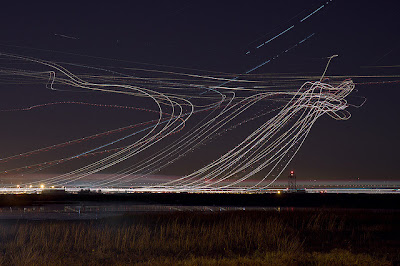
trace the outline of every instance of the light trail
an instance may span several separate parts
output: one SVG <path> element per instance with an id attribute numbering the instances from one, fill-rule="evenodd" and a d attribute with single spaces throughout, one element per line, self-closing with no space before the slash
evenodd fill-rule
<path id="1" fill-rule="evenodd" d="M 319 11 L 326 6 L 324 5 L 321 6 L 311 13 L 299 21 L 302 22 L 304 21 Z"/>
<path id="2" fill-rule="evenodd" d="M 293 28 L 294 28 L 294 25 L 291 26 L 277 35 L 273 37 L 265 42 L 261 44 L 256 47 L 258 49 L 272 41 L 280 36 L 284 34 Z"/>
<path id="3" fill-rule="evenodd" d="M 261 48 L 267 44 L 280 37 L 284 35 L 294 28 L 296 25 L 297 24 L 293 24 L 274 36 L 262 43 L 256 46 L 255 49 L 257 49 Z M 312 16 L 317 13 L 333 1 L 331 0 L 329 0 L 319 7 L 301 19 L 296 23 L 300 24 L 302 23 L 306 20 Z M 303 11 L 297 15 L 288 21 L 292 21 L 295 18 L 299 16 L 299 14 L 303 13 Z M 246 51 L 246 55 L 247 55 L 251 54 L 251 50 L 247 50 L 249 51 Z M 306 40 L 304 39 L 298 44 L 300 44 Z"/>
<path id="4" fill-rule="evenodd" d="M 49 167 L 56 169 L 61 164 L 67 164 L 71 170 L 48 177 L 21 183 L 20 186 L 59 186 L 72 187 L 83 183 L 84 187 L 127 186 L 137 180 L 145 179 L 172 165 L 179 168 L 179 162 L 212 141 L 225 138 L 228 133 L 244 128 L 249 124 L 258 124 L 248 135 L 217 158 L 210 156 L 199 169 L 191 173 L 166 182 L 137 187 L 134 191 L 205 191 L 209 192 L 224 191 L 263 191 L 276 181 L 300 148 L 317 119 L 326 114 L 337 120 L 348 120 L 350 116 L 346 109 L 349 105 L 346 98 L 354 89 L 354 83 L 348 79 L 330 84 L 322 82 L 322 78 L 316 76 L 315 81 L 307 81 L 308 76 L 285 75 L 277 77 L 283 84 L 290 83 L 292 87 L 304 83 L 297 89 L 291 89 L 263 86 L 272 77 L 268 75 L 250 75 L 250 73 L 277 58 L 280 54 L 249 70 L 239 75 L 234 74 L 215 76 L 160 70 L 135 69 L 146 76 L 133 75 L 75 64 L 68 65 L 85 69 L 88 73 L 78 76 L 58 63 L 26 57 L 1 53 L 0 58 L 16 64 L 23 62 L 26 69 L 0 68 L 1 82 L 13 81 L 27 83 L 44 82 L 49 90 L 60 91 L 60 86 L 79 92 L 84 91 L 103 92 L 146 100 L 146 106 L 127 106 L 116 104 L 102 104 L 78 101 L 53 102 L 18 108 L 3 109 L 2 113 L 31 111 L 40 108 L 44 110 L 49 107 L 69 104 L 99 108 L 126 109 L 133 112 L 147 112 L 155 114 L 157 118 L 66 142 L 2 158 L 0 162 L 6 165 L 12 161 L 20 166 L 3 170 L 3 176 L 44 172 Z M 42 152 L 51 153 L 69 147 L 74 154 L 60 158 L 23 165 L 26 158 L 39 159 Z M 106 175 L 101 179 L 90 179 L 96 174 L 121 164 L 129 161 L 128 166 Z M 96 140 L 95 146 L 83 151 L 74 152 L 75 144 Z M 312 34 L 281 53 L 285 53 L 313 36 Z M 86 164 L 78 166 L 73 165 L 77 158 Z M 43 70 L 33 72 L 39 65 Z"/>

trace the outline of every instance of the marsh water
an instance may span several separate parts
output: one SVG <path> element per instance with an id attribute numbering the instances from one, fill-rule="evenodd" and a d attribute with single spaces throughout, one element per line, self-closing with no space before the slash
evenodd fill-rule
<path id="1" fill-rule="evenodd" d="M 143 213 L 188 212 L 202 212 L 206 213 L 213 212 L 240 211 L 274 211 L 279 212 L 302 211 L 315 211 L 322 210 L 322 208 L 296 207 L 245 207 L 223 206 L 186 206 L 172 205 L 150 204 L 135 204 L 123 202 L 114 202 L 110 203 L 98 202 L 79 202 L 81 203 L 63 204 L 48 204 L 29 206 L 0 207 L 0 220 L 16 220 L 20 219 L 27 220 L 84 220 L 99 219 L 107 217 L 118 216 L 126 214 Z M 363 211 L 380 212 L 400 212 L 400 210 L 374 209 L 363 210 Z M 360 211 L 360 209 L 344 209 L 347 211 L 356 210 Z M 345 210 L 336 208 L 328 210 Z"/>
<path id="2" fill-rule="evenodd" d="M 73 204 L 46 204 L 42 205 L 21 207 L 22 206 L 4 207 L 0 207 L 0 220 L 9 219 L 48 220 L 46 219 L 54 220 L 98 219 L 106 217 L 123 215 L 129 213 L 145 213 L 190 211 L 195 212 L 210 212 L 233 211 L 255 210 L 274 211 L 279 211 L 282 209 L 288 209 L 290 208 L 256 207 L 240 207 L 204 206 L 180 206 L 170 205 L 148 204 L 114 203 L 103 203 L 83 202 L 85 203 Z"/>

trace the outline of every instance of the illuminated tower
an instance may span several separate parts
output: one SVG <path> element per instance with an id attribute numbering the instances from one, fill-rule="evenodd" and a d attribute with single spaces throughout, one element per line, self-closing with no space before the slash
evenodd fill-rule
<path id="1" fill-rule="evenodd" d="M 296 182 L 296 176 L 293 170 L 291 171 L 290 172 L 290 173 L 288 177 L 288 188 L 290 192 L 295 192 L 297 191 Z"/>

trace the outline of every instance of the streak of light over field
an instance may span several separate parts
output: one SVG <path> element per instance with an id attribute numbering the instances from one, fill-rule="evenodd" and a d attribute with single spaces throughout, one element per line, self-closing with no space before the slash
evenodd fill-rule
<path id="1" fill-rule="evenodd" d="M 154 185 L 145 181 L 141 189 L 145 190 L 192 191 L 237 191 L 258 191 L 266 189 L 275 182 L 295 155 L 306 138 L 316 120 L 326 114 L 337 120 L 348 120 L 351 114 L 346 110 L 348 105 L 346 98 L 354 88 L 354 84 L 350 78 L 331 84 L 318 81 L 306 81 L 298 89 L 253 89 L 242 86 L 248 82 L 257 83 L 257 80 L 244 80 L 238 76 L 226 80 L 216 77 L 196 75 L 192 80 L 174 81 L 173 76 L 182 74 L 168 73 L 170 80 L 132 77 L 132 81 L 123 78 L 124 83 L 116 82 L 107 82 L 107 77 L 98 74 L 81 78 L 55 62 L 2 53 L 1 58 L 17 64 L 23 62 L 28 66 L 44 67 L 44 71 L 16 70 L 2 69 L 0 73 L 12 80 L 17 77 L 27 81 L 32 79 L 46 81 L 48 90 L 58 91 L 61 86 L 66 86 L 79 91 L 90 91 L 117 94 L 146 99 L 149 108 L 67 101 L 41 104 L 20 108 L 6 109 L 2 112 L 30 112 L 36 109 L 44 109 L 59 105 L 81 105 L 99 108 L 111 108 L 150 112 L 154 114 L 151 120 L 121 128 L 6 157 L 0 160 L 7 165 L 8 161 L 19 162 L 26 158 L 32 158 L 39 154 L 56 151 L 61 148 L 72 147 L 79 143 L 92 141 L 94 139 L 104 141 L 86 150 L 81 150 L 70 155 L 48 161 L 39 161 L 33 164 L 19 166 L 3 170 L 2 175 L 19 175 L 36 173 L 91 156 L 92 160 L 88 163 L 65 173 L 23 183 L 19 186 L 44 184 L 48 187 L 53 186 L 73 186 L 78 182 L 84 181 L 86 187 L 125 186 L 135 181 L 156 173 L 174 163 L 179 163 L 179 159 L 186 156 L 210 140 L 251 122 L 257 122 L 258 126 L 232 148 L 199 169 L 181 177 Z M 128 160 L 133 160 L 129 166 L 108 175 L 101 179 L 90 179 L 93 175 Z M 202 117 L 188 129 L 186 127 L 193 116 Z M 173 135 L 178 135 L 172 142 L 165 142 Z M 245 73 L 248 74 L 259 67 L 255 67 Z M 163 142 L 156 150 L 151 148 Z M 259 179 L 251 179 L 258 174 Z"/>

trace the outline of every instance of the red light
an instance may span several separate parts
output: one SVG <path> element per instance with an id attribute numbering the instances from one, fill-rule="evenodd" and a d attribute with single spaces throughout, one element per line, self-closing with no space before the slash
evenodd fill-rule
<path id="1" fill-rule="evenodd" d="M 294 174 L 294 171 L 290 171 L 291 174 Z"/>

